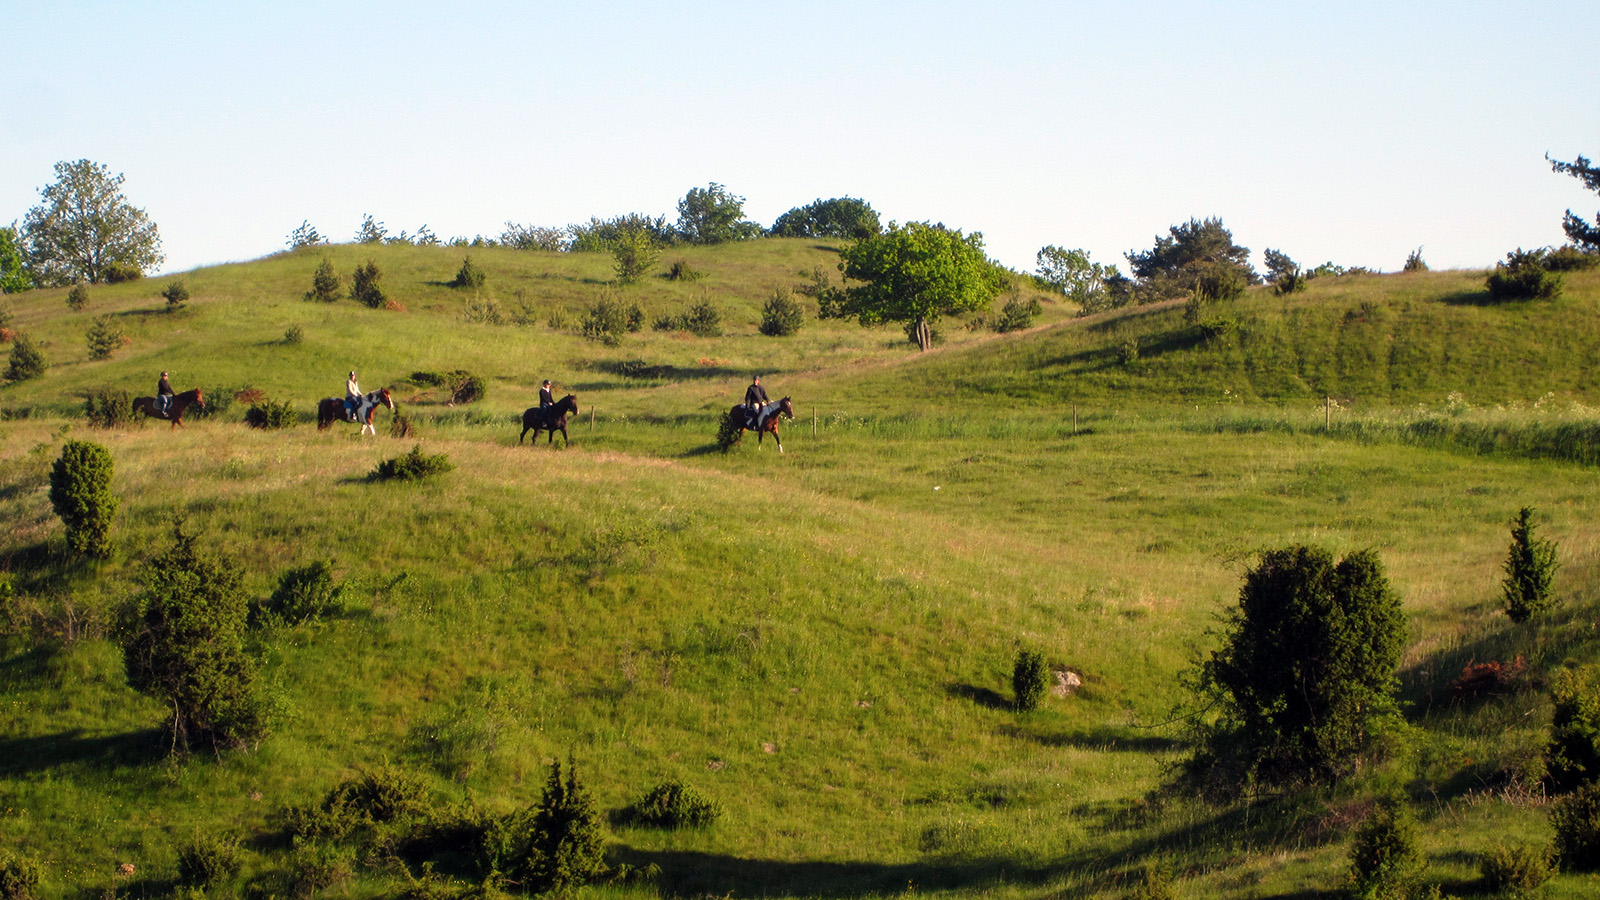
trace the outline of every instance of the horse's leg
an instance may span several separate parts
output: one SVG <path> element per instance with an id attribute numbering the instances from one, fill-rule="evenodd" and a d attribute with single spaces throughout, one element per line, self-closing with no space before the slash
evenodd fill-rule
<path id="1" fill-rule="evenodd" d="M 570 444 L 570 438 L 568 435 L 566 426 L 564 424 L 561 428 L 564 440 L 564 447 L 571 445 Z M 553 442 L 553 432 L 552 434 L 552 444 Z"/>

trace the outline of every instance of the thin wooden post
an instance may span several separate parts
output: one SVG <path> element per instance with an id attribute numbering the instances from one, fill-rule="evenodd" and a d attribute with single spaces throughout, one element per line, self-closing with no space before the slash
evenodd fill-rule
<path id="1" fill-rule="evenodd" d="M 594 429 L 595 417 L 595 408 L 591 406 L 589 421 L 589 428 L 591 435 Z"/>
<path id="2" fill-rule="evenodd" d="M 1331 398 L 1325 396 L 1325 402 L 1324 407 L 1325 419 L 1324 428 L 1325 432 L 1331 431 Z"/>
<path id="3" fill-rule="evenodd" d="M 1076 404 L 1073 405 L 1073 417 L 1072 432 L 1074 436 L 1078 433 L 1078 409 Z"/>
<path id="4" fill-rule="evenodd" d="M 817 415 L 815 406 L 813 406 L 812 425 L 812 429 L 811 427 L 813 437 L 815 437 L 817 432 Z"/>

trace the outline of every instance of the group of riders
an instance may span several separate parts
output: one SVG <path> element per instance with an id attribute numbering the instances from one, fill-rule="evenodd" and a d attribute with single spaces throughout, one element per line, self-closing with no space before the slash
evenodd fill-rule
<path id="1" fill-rule="evenodd" d="M 763 411 L 771 402 L 757 373 L 747 388 L 744 398 L 744 406 L 747 429 L 756 430 L 764 419 Z M 344 401 L 347 419 L 354 422 L 363 397 L 355 370 L 351 370 L 348 376 Z M 160 375 L 157 391 L 156 409 L 163 418 L 168 415 L 174 395 L 167 372 L 163 371 Z M 545 378 L 539 391 L 539 407 L 542 414 L 555 405 L 552 382 Z"/>

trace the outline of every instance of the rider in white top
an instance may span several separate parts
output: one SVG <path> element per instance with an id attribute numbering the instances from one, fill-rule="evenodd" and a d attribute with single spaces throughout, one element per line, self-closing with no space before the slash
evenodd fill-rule
<path id="1" fill-rule="evenodd" d="M 357 380 L 356 372 L 352 370 L 349 374 L 346 387 L 347 393 L 345 400 L 348 414 L 354 416 L 362 397 L 361 390 Z"/>

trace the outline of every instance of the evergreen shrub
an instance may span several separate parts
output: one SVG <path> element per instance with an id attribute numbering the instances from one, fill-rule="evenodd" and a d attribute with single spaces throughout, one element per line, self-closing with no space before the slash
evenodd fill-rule
<path id="1" fill-rule="evenodd" d="M 1556 874 L 1549 848 L 1523 845 L 1497 847 L 1480 855 L 1479 869 L 1483 886 L 1488 892 L 1507 897 L 1527 897 Z"/>
<path id="2" fill-rule="evenodd" d="M 31 337 L 22 333 L 17 333 L 14 337 L 6 378 L 9 382 L 18 382 L 42 376 L 46 367 L 46 361 L 43 354 L 34 343 Z"/>
<path id="3" fill-rule="evenodd" d="M 1508 556 L 1501 568 L 1506 576 L 1502 583 L 1505 609 L 1511 621 L 1520 623 L 1551 608 L 1556 602 L 1550 591 L 1558 564 L 1556 560 L 1556 546 L 1553 542 L 1535 537 L 1534 532 L 1536 525 L 1532 522 L 1533 508 L 1523 507 L 1513 521 Z"/>
<path id="4" fill-rule="evenodd" d="M 214 836 L 197 831 L 193 839 L 178 851 L 178 881 L 181 885 L 203 889 L 229 880 L 238 875 L 242 868 L 241 848 L 237 838 L 227 835 Z"/>
<path id="5" fill-rule="evenodd" d="M 383 274 L 371 259 L 362 266 L 358 266 L 352 276 L 351 298 L 369 308 L 378 309 L 387 307 L 389 299 L 379 283 Z"/>
<path id="6" fill-rule="evenodd" d="M 1000 315 L 992 325 L 993 330 L 999 333 L 1007 333 L 1028 328 L 1042 311 L 1042 306 L 1036 297 L 1024 301 L 1019 293 L 1013 293 L 1002 309 Z"/>
<path id="7" fill-rule="evenodd" d="M 1555 831 L 1555 852 L 1563 869 L 1577 871 L 1600 871 L 1600 782 L 1589 782 L 1572 794 L 1555 804 L 1550 814 Z"/>
<path id="8" fill-rule="evenodd" d="M 323 258 L 313 276 L 312 289 L 303 296 L 306 301 L 334 302 L 341 298 L 343 291 L 342 281 L 335 272 L 331 263 L 327 258 Z"/>
<path id="9" fill-rule="evenodd" d="M 253 428 L 268 429 L 274 430 L 292 427 L 298 423 L 299 418 L 290 401 L 278 401 L 262 398 L 251 404 L 245 415 L 245 423 Z"/>
<path id="10" fill-rule="evenodd" d="M 1358 828 L 1353 838 L 1350 854 L 1350 872 L 1351 894 L 1355 900 L 1410 900 L 1423 896 L 1422 876 L 1424 871 L 1424 860 L 1418 845 L 1417 826 L 1409 808 L 1400 799 L 1390 798 L 1379 802 Z"/>
<path id="11" fill-rule="evenodd" d="M 628 331 L 629 310 L 619 301 L 609 296 L 605 296 L 589 307 L 581 323 L 580 330 L 585 338 L 610 346 L 615 346 L 620 343 L 621 335 Z"/>
<path id="12" fill-rule="evenodd" d="M 805 319 L 804 309 L 798 301 L 794 299 L 792 291 L 786 287 L 776 289 L 763 307 L 763 314 L 759 329 L 760 333 L 767 336 L 791 336 L 799 331 Z"/>
<path id="13" fill-rule="evenodd" d="M 1497 301 L 1536 299 L 1553 299 L 1560 294 L 1562 287 L 1562 277 L 1545 266 L 1546 250 L 1524 251 L 1520 249 L 1508 253 L 1506 261 L 1498 262 L 1494 270 L 1487 276 L 1486 285 L 1491 298 Z"/>
<path id="14" fill-rule="evenodd" d="M 1550 694 L 1554 709 L 1550 738 L 1545 750 L 1545 765 L 1550 788 L 1557 793 L 1570 791 L 1586 784 L 1600 782 L 1600 667 L 1586 666 L 1581 668 L 1560 670 L 1551 681 Z"/>
<path id="15" fill-rule="evenodd" d="M 1029 711 L 1036 709 L 1048 688 L 1049 674 L 1042 655 L 1035 651 L 1024 649 L 1019 651 L 1014 662 L 1012 677 L 1015 708 L 1020 711 Z"/>
<path id="16" fill-rule="evenodd" d="M 68 440 L 51 470 L 49 495 L 53 508 L 64 524 L 68 546 L 77 553 L 104 558 L 109 557 L 111 552 L 110 527 L 120 502 L 111 492 L 114 464 L 109 449 L 90 442 Z"/>
<path id="17" fill-rule="evenodd" d="M 566 890 L 601 878 L 609 871 L 604 859 L 605 828 L 590 796 L 571 763 L 563 780 L 560 761 L 553 762 L 543 796 L 535 808 L 510 814 L 493 824 L 485 837 L 484 856 L 487 867 L 515 880 L 531 893 Z"/>
<path id="18" fill-rule="evenodd" d="M 85 392 L 85 415 L 91 427 L 110 428 L 127 425 L 133 422 L 132 397 L 128 390 L 107 385 L 90 389 Z"/>
<path id="19" fill-rule="evenodd" d="M 85 335 L 88 350 L 91 358 L 97 360 L 109 359 L 115 352 L 127 343 L 127 338 L 120 329 L 116 328 L 110 316 L 97 316 Z"/>
<path id="20" fill-rule="evenodd" d="M 661 829 L 704 828 L 715 822 L 723 814 L 720 805 L 678 781 L 674 780 L 659 784 L 623 812 L 623 822 Z"/>
<path id="21" fill-rule="evenodd" d="M 102 275 L 105 282 L 109 284 L 115 284 L 139 280 L 143 275 L 142 270 L 137 266 L 130 263 L 120 262 L 114 262 L 105 266 Z"/>
<path id="22" fill-rule="evenodd" d="M 331 561 L 320 560 L 301 567 L 288 569 L 281 575 L 274 591 L 267 601 L 252 608 L 252 619 L 294 626 L 336 611 L 341 607 L 339 602 L 344 586 L 334 579 Z"/>
<path id="23" fill-rule="evenodd" d="M 90 294 L 87 284 L 79 282 L 70 289 L 66 299 L 67 304 L 73 311 L 81 311 L 86 308 L 90 299 Z"/>
<path id="24" fill-rule="evenodd" d="M 478 289 L 482 287 L 486 280 L 486 275 L 482 269 L 476 265 L 468 254 L 464 259 L 462 264 L 451 284 L 452 287 Z"/>
<path id="25" fill-rule="evenodd" d="M 373 471 L 370 476 L 373 480 L 418 480 L 452 471 L 454 467 L 445 454 L 423 454 L 418 443 L 407 454 L 381 462 Z"/>
<path id="26" fill-rule="evenodd" d="M 190 293 L 184 281 L 180 279 L 169 282 L 161 294 L 166 300 L 168 311 L 175 311 L 182 308 L 190 298 Z"/>

